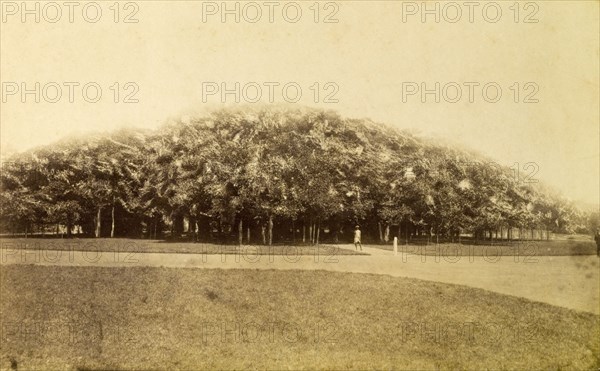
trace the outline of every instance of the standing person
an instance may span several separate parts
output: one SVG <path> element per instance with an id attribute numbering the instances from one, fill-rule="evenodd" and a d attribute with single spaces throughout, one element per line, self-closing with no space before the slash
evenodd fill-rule
<path id="1" fill-rule="evenodd" d="M 599 227 L 596 231 L 594 238 L 597 248 L 597 254 L 599 258 L 600 256 L 600 229 Z"/>
<path id="2" fill-rule="evenodd" d="M 354 236 L 354 240 L 355 250 L 359 250 L 358 249 L 359 246 L 361 251 L 362 251 L 361 236 L 361 231 L 358 225 L 355 226 Z"/>

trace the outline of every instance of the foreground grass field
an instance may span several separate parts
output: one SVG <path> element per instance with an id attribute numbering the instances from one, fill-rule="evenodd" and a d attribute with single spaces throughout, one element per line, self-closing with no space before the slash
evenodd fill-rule
<path id="1" fill-rule="evenodd" d="M 209 368 L 242 369 L 324 368 L 347 369 L 385 368 L 408 369 L 596 369 L 600 364 L 600 317 L 473 288 L 379 275 L 309 271 L 207 270 L 198 269 L 2 266 L 0 274 L 2 332 L 0 362 L 1 369 L 204 369 Z"/>

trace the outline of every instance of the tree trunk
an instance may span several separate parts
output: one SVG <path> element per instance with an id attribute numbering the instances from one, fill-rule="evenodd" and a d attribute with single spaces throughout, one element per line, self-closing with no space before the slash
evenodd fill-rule
<path id="1" fill-rule="evenodd" d="M 319 245 L 320 228 L 320 220 L 319 218 L 317 225 L 316 240 L 316 244 Z"/>
<path id="2" fill-rule="evenodd" d="M 95 238 L 99 238 L 101 234 L 101 207 L 98 207 L 97 215 L 96 220 Z"/>
<path id="3" fill-rule="evenodd" d="M 305 243 L 306 241 L 306 227 L 304 223 L 303 222 L 302 231 L 302 242 Z"/>
<path id="4" fill-rule="evenodd" d="M 170 216 L 170 236 L 172 239 L 174 232 L 174 227 L 175 223 L 174 222 L 173 213 L 171 213 Z"/>
<path id="5" fill-rule="evenodd" d="M 25 226 L 25 237 L 27 240 L 28 236 L 28 223 L 26 223 Z"/>
<path id="6" fill-rule="evenodd" d="M 273 224 L 272 217 L 273 216 L 269 215 L 268 226 L 268 241 L 270 247 L 272 245 L 273 235 Z"/>
<path id="7" fill-rule="evenodd" d="M 265 233 L 266 227 L 264 223 L 262 224 L 261 225 L 261 234 L 263 246 L 267 244 L 266 239 L 266 231 Z"/>
<path id="8" fill-rule="evenodd" d="M 243 221 L 241 217 L 240 218 L 238 228 L 238 244 L 241 245 L 243 244 Z"/>
<path id="9" fill-rule="evenodd" d="M 247 228 L 247 244 L 249 244 L 250 246 L 251 242 L 250 244 L 251 238 L 251 230 L 249 225 Z"/>
<path id="10" fill-rule="evenodd" d="M 114 238 L 115 222 L 115 207 L 113 203 L 111 213 L 111 233 L 110 237 L 113 238 Z"/>
<path id="11" fill-rule="evenodd" d="M 295 222 L 296 221 L 292 220 L 292 237 L 293 243 L 294 245 L 296 241 L 296 237 L 295 235 L 296 231 L 295 226 Z"/>
<path id="12" fill-rule="evenodd" d="M 383 243 L 383 231 L 382 229 L 381 222 L 378 222 L 379 239 L 379 242 L 382 243 Z"/>
<path id="13" fill-rule="evenodd" d="M 157 231 L 157 227 L 158 221 L 156 217 L 154 219 L 154 224 L 153 239 L 156 239 Z"/>
<path id="14" fill-rule="evenodd" d="M 71 232 L 72 226 L 71 218 L 69 215 L 67 218 L 67 237 L 70 238 L 72 234 Z"/>
<path id="15" fill-rule="evenodd" d="M 309 226 L 309 236 L 310 244 L 313 244 L 313 223 L 311 219 Z"/>

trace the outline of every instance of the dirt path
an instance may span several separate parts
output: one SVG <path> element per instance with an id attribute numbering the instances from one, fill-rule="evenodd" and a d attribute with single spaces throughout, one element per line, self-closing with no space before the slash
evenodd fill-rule
<path id="1" fill-rule="evenodd" d="M 400 253 L 365 247 L 370 256 L 325 255 L 297 256 L 291 248 L 289 255 L 254 255 L 251 246 L 238 255 L 211 255 L 164 253 L 128 253 L 34 250 L 2 251 L 1 264 L 25 264 L 122 267 L 127 266 L 158 266 L 182 268 L 214 268 L 285 269 L 322 270 L 393 275 L 464 285 L 521 297 L 577 310 L 600 314 L 600 286 L 599 259 L 594 256 L 554 256 L 518 257 L 512 256 L 490 257 L 450 257 L 420 256 Z"/>

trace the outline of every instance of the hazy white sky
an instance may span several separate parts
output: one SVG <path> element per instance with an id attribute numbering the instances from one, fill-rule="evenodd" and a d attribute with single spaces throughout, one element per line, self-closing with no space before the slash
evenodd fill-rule
<path id="1" fill-rule="evenodd" d="M 21 150 L 56 140 L 70 133 L 111 130 L 123 126 L 155 127 L 169 118 L 221 102 L 220 93 L 203 97 L 203 90 L 226 83 L 231 90 L 238 81 L 243 88 L 240 103 L 248 103 L 256 94 L 255 83 L 261 87 L 263 102 L 269 98 L 269 83 L 273 83 L 273 99 L 276 103 L 295 98 L 295 85 L 303 89 L 298 104 L 331 108 L 347 116 L 370 118 L 404 128 L 416 128 L 426 135 L 437 135 L 479 151 L 507 165 L 518 163 L 525 176 L 524 164 L 534 162 L 540 166 L 535 178 L 546 182 L 574 200 L 599 203 L 600 154 L 599 79 L 599 3 L 595 1 L 557 1 L 521 2 L 517 12 L 513 2 L 477 2 L 473 8 L 448 6 L 446 2 L 428 2 L 429 10 L 439 6 L 439 24 L 432 13 L 422 22 L 421 2 L 352 1 L 346 2 L 273 2 L 239 3 L 240 23 L 230 13 L 222 23 L 222 2 L 178 1 L 120 2 L 117 16 L 113 2 L 96 2 L 97 6 L 81 3 L 72 9 L 73 23 L 69 19 L 69 8 L 60 3 L 60 20 L 55 6 L 40 1 L 39 23 L 35 23 L 35 14 L 26 15 L 24 24 L 21 2 L 2 1 L 1 46 L 0 68 L 3 97 L 0 116 L 2 150 Z M 440 102 L 436 104 L 434 94 L 426 95 L 424 104 L 420 94 L 402 96 L 405 91 L 425 83 L 426 89 L 435 89 L 435 82 L 440 83 Z M 96 83 L 103 93 L 94 104 L 85 100 L 81 88 L 88 83 Z M 32 90 L 40 82 L 40 103 L 35 102 L 35 94 L 21 95 L 22 87 Z M 138 99 L 138 103 L 122 103 L 136 87 L 140 89 L 129 99 Z M 486 102 L 496 97 L 496 86 L 502 89 L 497 103 Z M 461 87 L 462 96 L 453 104 L 457 85 Z M 233 93 L 224 97 L 227 104 L 236 103 Z M 89 87 L 86 98 L 93 100 L 96 89 Z M 73 84 L 73 102 L 69 101 L 69 82 Z M 92 23 L 98 9 L 102 12 L 97 23 Z M 324 101 L 330 92 L 337 103 Z M 56 98 L 56 85 L 61 87 L 62 96 Z M 473 87 L 473 103 L 469 96 L 469 82 Z M 284 97 L 281 86 L 291 83 Z M 127 15 L 138 23 L 124 23 Z M 235 2 L 227 2 L 229 10 L 236 8 Z M 481 87 L 490 83 L 485 97 Z M 35 1 L 27 4 L 35 13 Z M 538 103 L 524 103 L 535 98 Z"/>

